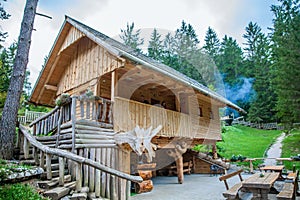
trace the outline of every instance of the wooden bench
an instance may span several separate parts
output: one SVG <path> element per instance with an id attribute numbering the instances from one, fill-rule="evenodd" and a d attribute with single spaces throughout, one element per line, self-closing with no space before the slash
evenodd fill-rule
<path id="1" fill-rule="evenodd" d="M 227 191 L 223 192 L 223 196 L 228 199 L 239 199 L 238 192 L 241 188 L 242 186 L 242 182 L 243 180 L 241 174 L 243 171 L 243 169 L 236 171 L 222 176 L 218 179 L 221 181 L 224 181 Z M 230 188 L 229 187 L 227 181 L 227 179 L 231 178 L 237 175 L 238 175 L 240 179 L 240 182 L 236 184 Z"/>
<path id="2" fill-rule="evenodd" d="M 294 173 L 290 173 L 288 174 L 285 182 L 283 188 L 277 196 L 276 196 L 278 200 L 291 200 L 296 198 L 298 187 L 298 180 L 299 172 L 298 170 Z"/>

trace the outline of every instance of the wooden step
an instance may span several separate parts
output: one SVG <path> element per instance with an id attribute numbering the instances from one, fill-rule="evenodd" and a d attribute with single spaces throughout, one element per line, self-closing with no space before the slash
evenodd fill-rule
<path id="1" fill-rule="evenodd" d="M 55 164 L 51 164 L 51 170 L 54 171 L 59 169 L 59 163 L 53 163 Z"/>
<path id="2" fill-rule="evenodd" d="M 86 200 L 87 198 L 87 193 L 73 193 L 71 197 L 68 199 L 73 200 Z"/>
<path id="3" fill-rule="evenodd" d="M 35 165 L 35 161 L 33 160 L 21 160 L 20 163 L 20 165 Z"/>
<path id="4" fill-rule="evenodd" d="M 91 200 L 109 200 L 109 199 L 101 197 L 97 197 L 95 196 L 95 192 L 91 193 L 88 193 L 88 199 Z"/>
<path id="5" fill-rule="evenodd" d="M 28 158 L 25 159 L 25 156 L 21 154 L 20 156 L 19 154 L 19 160 L 29 160 L 33 159 L 33 155 L 31 154 L 29 154 Z"/>
<path id="6" fill-rule="evenodd" d="M 71 190 L 74 190 L 75 188 L 76 182 L 74 181 L 66 184 L 62 187 L 57 187 L 53 189 L 49 190 L 44 193 L 44 196 L 51 198 L 52 200 L 56 200 L 60 199 L 65 196 L 69 194 Z"/>
<path id="7" fill-rule="evenodd" d="M 55 186 L 59 184 L 59 177 L 55 177 L 57 178 L 53 178 L 52 180 L 46 181 L 42 181 L 38 182 L 38 186 L 43 189 L 49 189 L 54 187 Z M 67 175 L 63 177 L 65 178 L 64 179 L 65 183 L 70 182 L 71 182 L 71 175 Z"/>
<path id="8" fill-rule="evenodd" d="M 53 170 L 52 173 L 52 178 L 55 178 L 59 176 L 59 170 Z M 41 179 L 43 180 L 47 179 L 47 172 L 46 171 L 42 174 L 41 175 Z M 65 169 L 64 175 L 65 175 L 69 174 L 69 170 L 67 169 Z"/>

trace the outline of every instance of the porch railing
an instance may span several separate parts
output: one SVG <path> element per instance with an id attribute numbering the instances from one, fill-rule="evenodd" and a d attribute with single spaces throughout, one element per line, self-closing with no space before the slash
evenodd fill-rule
<path id="1" fill-rule="evenodd" d="M 55 131 L 59 133 L 61 125 L 72 120 L 72 114 L 75 121 L 77 119 L 85 119 L 99 122 L 105 124 L 112 124 L 113 120 L 112 111 L 112 102 L 109 100 L 100 97 L 96 97 L 90 98 L 83 96 L 73 96 L 69 98 L 60 106 L 55 107 L 52 111 L 40 117 L 31 123 L 30 123 L 29 127 L 33 127 L 33 135 L 53 135 Z"/>
<path id="2" fill-rule="evenodd" d="M 170 137 L 178 137 L 204 139 L 217 140 L 221 140 L 220 131 L 220 123 L 218 119 L 211 119 L 195 115 L 182 113 L 175 111 L 152 105 L 146 104 L 131 100 L 120 97 L 115 97 L 114 106 L 114 132 L 125 131 L 129 131 L 134 129 L 138 124 L 141 128 L 156 127 L 162 125 L 162 129 L 157 136 Z"/>

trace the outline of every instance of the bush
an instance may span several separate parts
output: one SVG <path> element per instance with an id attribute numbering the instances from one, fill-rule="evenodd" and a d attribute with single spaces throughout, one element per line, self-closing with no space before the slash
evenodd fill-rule
<path id="1" fill-rule="evenodd" d="M 16 183 L 18 184 L 5 185 L 1 186 L 0 189 L 0 200 L 43 200 L 44 198 L 39 195 L 30 185 L 26 184 Z"/>

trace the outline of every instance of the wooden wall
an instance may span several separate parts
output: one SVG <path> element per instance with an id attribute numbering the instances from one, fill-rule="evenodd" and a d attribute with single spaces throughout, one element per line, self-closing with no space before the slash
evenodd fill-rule
<path id="1" fill-rule="evenodd" d="M 92 81 L 97 81 L 100 76 L 122 66 L 123 66 L 123 62 L 112 55 L 102 47 L 98 45 L 86 37 L 81 37 L 81 39 L 75 43 L 70 43 L 71 39 L 69 38 L 74 36 L 71 33 L 66 39 L 65 43 L 62 47 L 62 53 L 71 49 L 71 53 L 70 58 L 66 66 L 59 66 L 65 68 L 61 76 L 60 80 L 58 84 L 58 88 L 57 95 L 67 92 L 72 91 L 76 88 L 85 85 L 82 89 L 87 89 L 89 85 L 88 83 Z"/>

